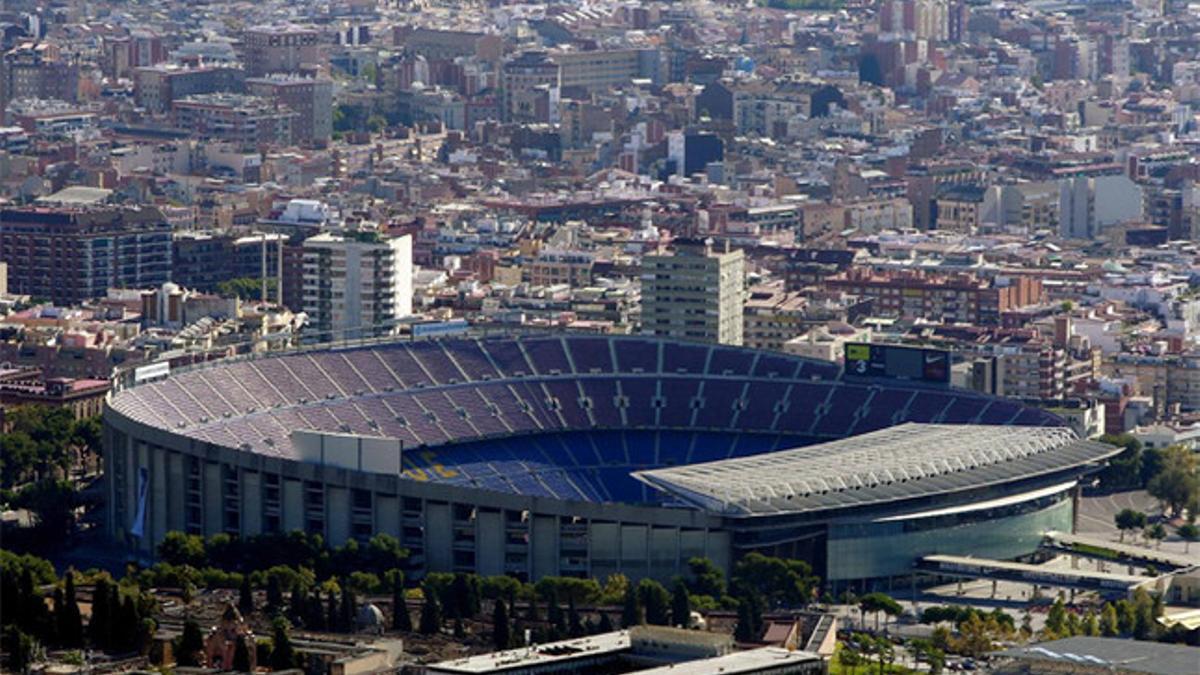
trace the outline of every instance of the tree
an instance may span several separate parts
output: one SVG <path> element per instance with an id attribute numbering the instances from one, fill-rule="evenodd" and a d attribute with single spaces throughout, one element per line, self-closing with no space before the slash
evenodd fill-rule
<path id="1" fill-rule="evenodd" d="M 191 535 L 176 531 L 169 531 L 157 547 L 158 558 L 164 562 L 173 565 L 189 565 L 193 567 L 200 568 L 207 566 L 207 557 L 204 540 L 198 535 Z"/>
<path id="2" fill-rule="evenodd" d="M 239 673 L 248 673 L 252 672 L 252 667 L 250 651 L 245 638 L 239 635 L 236 642 L 232 662 L 232 670 Z"/>
<path id="3" fill-rule="evenodd" d="M 175 648 L 176 661 L 179 666 L 186 667 L 198 667 L 202 665 L 204 645 L 202 633 L 199 625 L 190 615 L 185 621 L 182 633 Z"/>
<path id="4" fill-rule="evenodd" d="M 371 63 L 366 63 L 359 69 L 359 76 L 368 83 L 375 84 L 377 71 L 375 64 Z"/>
<path id="5" fill-rule="evenodd" d="M 689 592 L 694 595 L 709 596 L 715 599 L 719 599 L 726 595 L 726 584 L 723 572 L 709 558 L 694 557 L 688 560 L 688 575 L 685 579 Z"/>
<path id="6" fill-rule="evenodd" d="M 355 628 L 357 615 L 358 603 L 356 595 L 353 589 L 347 584 L 343 589 L 339 613 L 339 629 L 345 632 L 352 632 Z"/>
<path id="7" fill-rule="evenodd" d="M 102 650 L 107 649 L 111 641 L 111 626 L 113 618 L 110 600 L 112 593 L 112 586 L 108 577 L 105 573 L 97 579 L 93 588 L 93 594 L 92 611 L 88 626 L 89 636 L 94 647 Z"/>
<path id="8" fill-rule="evenodd" d="M 736 564 L 732 577 L 733 585 L 740 595 L 751 589 L 763 595 L 768 602 L 777 605 L 799 606 L 806 603 L 817 580 L 808 564 L 800 560 L 789 560 L 766 556 L 753 551 L 744 557 Z"/>
<path id="9" fill-rule="evenodd" d="M 254 609 L 252 589 L 249 574 L 244 574 L 242 578 L 242 583 L 240 584 L 238 608 L 244 616 L 248 616 Z"/>
<path id="10" fill-rule="evenodd" d="M 1110 489 L 1126 489 L 1142 486 L 1141 480 L 1143 460 L 1142 443 L 1129 434 L 1107 435 L 1100 436 L 1099 441 L 1123 447 L 1122 453 L 1110 460 L 1108 465 L 1100 474 L 1100 481 L 1103 486 Z"/>
<path id="11" fill-rule="evenodd" d="M 740 642 L 754 642 L 759 639 L 762 629 L 762 599 L 756 594 L 751 592 L 738 598 L 737 619 L 734 634 L 735 639 Z"/>
<path id="12" fill-rule="evenodd" d="M 1145 527 L 1147 519 L 1144 513 L 1127 508 L 1117 513 L 1114 517 L 1114 522 L 1120 533 L 1120 539 L 1123 543 L 1126 531 L 1138 530 Z"/>
<path id="13" fill-rule="evenodd" d="M 671 624 L 679 627 L 686 628 L 690 627 L 691 617 L 691 604 L 687 586 L 682 579 L 677 579 L 673 587 L 671 602 L 672 611 Z"/>
<path id="14" fill-rule="evenodd" d="M 496 650 L 505 650 L 512 646 L 512 638 L 509 614 L 507 604 L 501 599 L 497 599 L 494 605 L 494 609 L 492 618 L 493 628 L 493 645 Z"/>
<path id="15" fill-rule="evenodd" d="M 567 625 L 567 632 L 570 637 L 575 638 L 580 637 L 586 634 L 574 596 L 568 596 Z"/>
<path id="16" fill-rule="evenodd" d="M 267 581 L 266 601 L 269 612 L 273 614 L 279 613 L 283 609 L 284 601 L 280 581 L 277 575 L 269 575 Z"/>
<path id="17" fill-rule="evenodd" d="M 966 655 L 976 657 L 983 655 L 992 649 L 992 634 L 988 627 L 987 622 L 980 613 L 974 612 L 959 626 L 959 639 L 954 643 L 957 651 Z"/>
<path id="18" fill-rule="evenodd" d="M 51 541 L 60 541 L 72 533 L 75 522 L 75 512 L 78 506 L 78 496 L 75 486 L 71 481 L 52 478 L 44 478 L 24 488 L 15 501 L 16 505 L 32 512 L 36 518 L 36 524 Z"/>
<path id="19" fill-rule="evenodd" d="M 1058 639 L 1070 636 L 1068 617 L 1068 613 L 1063 602 L 1062 598 L 1057 598 L 1051 607 L 1048 613 L 1044 631 L 1045 631 L 1047 639 Z"/>
<path id="20" fill-rule="evenodd" d="M 442 609 L 435 590 L 427 583 L 423 589 L 424 598 L 419 621 L 419 633 L 430 635 L 440 632 L 442 625 Z"/>
<path id="21" fill-rule="evenodd" d="M 337 594 L 331 589 L 327 598 L 325 617 L 325 629 L 332 631 L 339 630 L 340 618 L 340 607 Z"/>
<path id="22" fill-rule="evenodd" d="M 1186 523 L 1177 528 L 1177 533 L 1185 543 L 1185 554 L 1190 553 L 1190 544 L 1200 539 L 1200 530 L 1195 523 Z"/>
<path id="23" fill-rule="evenodd" d="M 1160 547 L 1162 542 L 1168 535 L 1166 528 L 1162 523 L 1155 523 L 1146 530 L 1146 535 L 1148 539 L 1152 539 L 1156 542 L 1155 547 L 1156 549 Z"/>
<path id="24" fill-rule="evenodd" d="M 621 621 L 622 628 L 630 628 L 643 623 L 644 618 L 641 600 L 636 588 L 632 585 L 628 585 L 624 594 Z"/>
<path id="25" fill-rule="evenodd" d="M 447 611 L 453 616 L 466 619 L 471 619 L 478 615 L 480 610 L 480 602 L 479 581 L 477 576 L 463 573 L 456 573 L 451 584 L 451 594 L 453 606 L 446 606 Z"/>
<path id="26" fill-rule="evenodd" d="M 551 628 L 550 640 L 559 640 L 566 636 L 567 630 L 566 621 L 558 599 L 557 593 L 552 591 L 547 601 L 547 620 Z"/>
<path id="27" fill-rule="evenodd" d="M 637 588 L 640 601 L 644 609 L 646 623 L 654 625 L 670 625 L 670 620 L 669 610 L 670 606 L 670 594 L 662 584 L 652 579 L 642 579 L 639 583 Z"/>
<path id="28" fill-rule="evenodd" d="M 251 277 L 242 277 L 219 282 L 216 285 L 216 293 L 223 297 L 230 298 L 235 297 L 244 301 L 262 301 L 262 279 Z M 267 285 L 268 299 L 275 294 L 276 282 L 275 278 L 267 278 Z"/>
<path id="29" fill-rule="evenodd" d="M 1121 632 L 1120 623 L 1116 607 L 1111 603 L 1105 603 L 1101 610 L 1098 623 L 1099 634 L 1105 637 L 1117 637 Z"/>
<path id="30" fill-rule="evenodd" d="M 296 664 L 296 655 L 290 640 L 290 624 L 281 616 L 277 616 L 273 621 L 273 634 L 272 643 L 273 647 L 270 656 L 269 663 L 272 670 L 282 670 L 294 668 Z"/>
<path id="31" fill-rule="evenodd" d="M 74 570 L 68 570 L 65 575 L 66 580 L 62 606 L 56 606 L 56 613 L 59 642 L 65 647 L 78 649 L 83 646 L 83 629 L 81 612 L 77 602 Z"/>
<path id="32" fill-rule="evenodd" d="M 929 664 L 930 668 L 930 672 L 935 674 L 941 672 L 945 663 L 945 653 L 935 645 L 932 640 L 926 639 L 914 639 L 909 642 L 909 648 L 918 664 L 923 662 Z"/>
<path id="33" fill-rule="evenodd" d="M 26 672 L 34 661 L 38 648 L 38 643 L 34 637 L 14 625 L 5 625 L 3 633 L 4 641 L 4 650 L 9 656 L 9 671 L 22 673 Z"/>
<path id="34" fill-rule="evenodd" d="M 404 632 L 412 632 L 412 627 L 411 619 L 408 610 L 403 582 L 403 573 L 396 575 L 393 579 L 392 593 L 393 611 L 393 629 Z"/>
<path id="35" fill-rule="evenodd" d="M 142 598 L 140 592 L 134 588 L 134 592 L 126 592 L 122 598 L 119 593 L 114 597 L 113 604 L 116 616 L 113 627 L 111 648 L 115 651 L 123 652 L 136 651 L 141 649 L 147 636 L 144 631 L 142 611 Z"/>
<path id="36" fill-rule="evenodd" d="M 514 577 L 506 575 L 495 575 L 481 579 L 480 586 L 481 597 L 491 600 L 504 599 L 508 602 L 510 610 L 516 609 L 513 604 L 519 594 L 525 590 L 522 583 Z"/>
<path id="37" fill-rule="evenodd" d="M 626 595 L 629 585 L 629 579 L 624 575 L 619 573 L 615 573 L 608 576 L 605 581 L 599 600 L 601 604 L 608 605 L 614 605 L 622 603 Z"/>
<path id="38" fill-rule="evenodd" d="M 1186 506 L 1200 495 L 1200 477 L 1197 473 L 1197 464 L 1194 454 L 1181 446 L 1171 446 L 1164 454 L 1161 468 L 1147 483 L 1147 491 L 1162 502 L 1172 515 L 1180 515 Z"/>
<path id="39" fill-rule="evenodd" d="M 865 613 L 869 612 L 875 614 L 875 630 L 879 631 L 879 618 L 880 612 L 889 616 L 897 616 L 903 613 L 903 609 L 901 605 L 889 596 L 885 594 L 876 592 L 865 595 L 860 600 L 860 609 Z"/>

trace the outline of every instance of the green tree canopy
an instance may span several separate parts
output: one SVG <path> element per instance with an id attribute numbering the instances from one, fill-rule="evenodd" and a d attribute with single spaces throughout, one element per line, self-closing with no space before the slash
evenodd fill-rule
<path id="1" fill-rule="evenodd" d="M 739 589 L 738 594 L 743 596 L 748 589 L 761 594 L 770 602 L 777 605 L 800 606 L 807 603 L 812 589 L 818 581 L 807 562 L 799 560 L 787 560 L 775 557 L 769 557 L 756 552 L 752 552 L 743 557 L 735 566 L 732 578 L 733 585 Z"/>
<path id="2" fill-rule="evenodd" d="M 1195 501 L 1200 492 L 1200 476 L 1197 472 L 1197 462 L 1193 452 L 1180 446 L 1171 446 L 1164 454 L 1160 470 L 1147 482 L 1147 491 L 1162 502 L 1172 514 L 1180 514 L 1189 503 Z"/>

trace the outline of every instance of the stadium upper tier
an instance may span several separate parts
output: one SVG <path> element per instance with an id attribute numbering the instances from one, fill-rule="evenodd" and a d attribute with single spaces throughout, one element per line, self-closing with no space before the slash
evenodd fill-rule
<path id="1" fill-rule="evenodd" d="M 117 392 L 111 399 L 111 411 L 144 425 L 224 447 L 287 459 L 298 459 L 293 431 L 396 439 L 402 449 L 402 473 L 412 480 L 441 482 L 526 495 L 589 501 L 653 502 L 661 497 L 629 475 L 634 471 L 729 459 L 838 439 L 908 422 L 1040 426 L 1061 426 L 1058 417 L 1016 402 L 964 391 L 925 388 L 897 382 L 861 383 L 840 381 L 840 368 L 830 363 L 746 349 L 635 337 L 565 335 L 395 342 L 218 363 Z"/>

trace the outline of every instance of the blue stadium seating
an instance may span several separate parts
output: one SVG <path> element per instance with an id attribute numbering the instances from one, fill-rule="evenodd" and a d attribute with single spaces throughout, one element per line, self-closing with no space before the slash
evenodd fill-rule
<path id="1" fill-rule="evenodd" d="M 471 340 L 462 340 L 445 344 L 446 351 L 465 375 L 472 381 L 478 381 L 496 379 L 501 376 L 495 366 L 491 363 L 478 342 Z"/>
<path id="2" fill-rule="evenodd" d="M 591 338 L 581 337 L 569 342 L 571 357 L 574 364 L 576 373 L 612 373 L 614 369 L 609 340 L 602 338 Z"/>
<path id="3" fill-rule="evenodd" d="M 540 375 L 570 374 L 574 372 L 569 363 L 561 340 L 557 338 L 541 338 L 524 342 L 524 348 L 526 353 Z"/>
<path id="4" fill-rule="evenodd" d="M 840 382 L 836 365 L 728 347 L 591 335 L 585 336 L 413 342 L 291 354 L 175 373 L 169 378 L 119 392 L 113 406 L 134 420 L 215 444 L 246 448 L 268 456 L 291 457 L 290 432 L 300 429 L 395 438 L 402 442 L 404 474 L 413 479 L 568 500 L 642 502 L 655 499 L 655 492 L 629 476 L 632 471 L 753 455 L 883 428 L 902 421 L 1000 424 L 1057 425 L 1063 422 L 1048 412 L 975 393 L 924 388 L 896 382 L 879 385 Z"/>
<path id="5" fill-rule="evenodd" d="M 696 374 L 705 372 L 706 362 L 711 348 L 706 345 L 686 344 L 671 344 L 663 345 L 663 374 L 672 374 L 682 372 Z"/>
<path id="6" fill-rule="evenodd" d="M 708 371 L 709 375 L 721 375 L 744 376 L 750 375 L 755 356 L 752 351 L 718 347 L 714 349 L 709 362 Z"/>
<path id="7" fill-rule="evenodd" d="M 625 373 L 632 373 L 636 372 L 651 373 L 658 372 L 659 368 L 658 360 L 659 342 L 635 339 L 622 341 L 615 350 L 618 370 Z"/>
<path id="8" fill-rule="evenodd" d="M 629 427 L 636 428 L 644 428 L 654 426 L 656 418 L 654 403 L 658 382 L 654 379 L 633 377 L 620 382 L 622 394 L 627 400 L 627 406 L 625 410 L 626 420 Z"/>

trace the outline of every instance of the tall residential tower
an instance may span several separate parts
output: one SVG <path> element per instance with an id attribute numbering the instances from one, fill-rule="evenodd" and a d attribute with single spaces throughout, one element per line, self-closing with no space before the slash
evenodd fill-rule
<path id="1" fill-rule="evenodd" d="M 700 340 L 722 344 L 739 345 L 743 344 L 744 255 L 741 250 L 716 250 L 711 239 L 700 240 L 689 239 L 675 241 L 676 254 L 669 256 L 660 255 L 646 256 L 642 261 L 642 325 L 644 334 Z"/>

